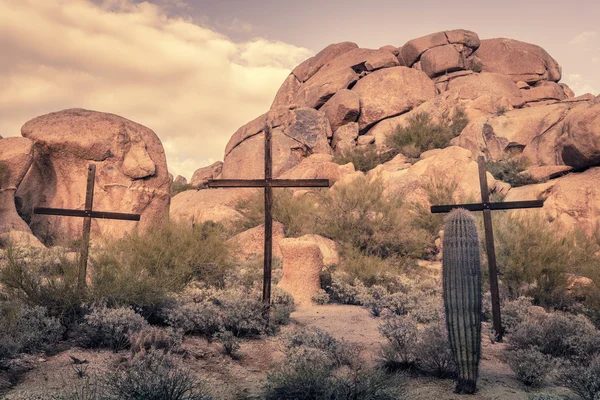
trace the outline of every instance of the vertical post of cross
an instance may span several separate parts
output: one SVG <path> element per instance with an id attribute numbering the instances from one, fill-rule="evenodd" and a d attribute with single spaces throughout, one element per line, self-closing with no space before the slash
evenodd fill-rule
<path id="1" fill-rule="evenodd" d="M 78 276 L 78 287 L 81 291 L 86 286 L 87 266 L 90 240 L 91 224 L 92 216 L 85 216 L 83 222 L 83 233 L 81 247 L 81 253 L 80 266 Z M 96 167 L 93 163 L 88 166 L 88 173 L 86 191 L 85 207 L 84 212 L 91 212 L 93 207 L 95 176 Z"/>
<path id="2" fill-rule="evenodd" d="M 501 315 L 499 289 L 494 240 L 492 225 L 492 217 L 490 208 L 485 206 L 490 203 L 489 193 L 484 156 L 478 156 L 478 166 L 482 203 L 484 204 L 483 217 L 488 265 L 490 284 L 490 291 L 492 303 L 492 312 L 493 326 L 499 340 L 501 340 L 503 333 L 501 321 Z"/>
<path id="3" fill-rule="evenodd" d="M 264 253 L 263 295 L 262 300 L 263 302 L 265 318 L 268 318 L 270 306 L 271 292 L 272 260 L 272 214 L 273 192 L 270 182 L 272 178 L 272 161 L 271 152 L 272 148 L 271 139 L 271 130 L 269 125 L 267 124 L 265 131 L 264 165 L 265 173 L 264 201 L 265 207 L 265 230 Z"/>

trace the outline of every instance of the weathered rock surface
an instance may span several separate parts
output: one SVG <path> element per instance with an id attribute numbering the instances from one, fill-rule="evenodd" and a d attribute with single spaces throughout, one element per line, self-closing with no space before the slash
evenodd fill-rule
<path id="1" fill-rule="evenodd" d="M 314 154 L 303 160 L 300 164 L 281 175 L 280 178 L 285 179 L 329 179 L 331 186 L 346 175 L 353 173 L 355 171 L 352 164 L 341 165 L 333 162 L 333 158 L 331 155 L 321 154 Z"/>
<path id="2" fill-rule="evenodd" d="M 16 193 L 23 205 L 22 211 L 28 213 L 35 207 L 44 207 L 84 209 L 88 165 L 94 163 L 96 167 L 94 210 L 141 214 L 140 222 L 92 219 L 92 236 L 120 237 L 135 230 L 142 231 L 169 217 L 170 184 L 164 151 L 161 142 L 153 131 L 141 125 L 116 115 L 80 109 L 70 109 L 34 118 L 22 127 L 22 135 L 34 142 L 34 162 Z M 79 239 L 82 222 L 79 218 L 33 215 L 30 227 L 37 237 L 50 237 L 58 241 Z"/>
<path id="3" fill-rule="evenodd" d="M 339 256 L 336 243 L 332 240 L 319 235 L 313 234 L 307 234 L 298 238 L 299 240 L 312 242 L 316 243 L 319 247 L 323 258 L 323 262 L 325 266 L 336 265 L 339 263 Z"/>
<path id="4" fill-rule="evenodd" d="M 255 257 L 262 257 L 264 254 L 264 224 L 262 224 L 246 231 L 239 233 L 227 241 L 235 247 L 235 255 L 238 260 L 243 261 Z M 280 244 L 284 237 L 284 225 L 276 221 L 273 221 L 272 230 L 273 234 L 272 238 L 273 242 L 273 257 L 282 259 Z"/>
<path id="5" fill-rule="evenodd" d="M 600 165 L 600 104 L 586 104 L 577 107 L 570 111 L 565 119 L 563 131 L 565 133 L 560 138 L 558 149 L 564 164 L 577 168 L 583 168 Z"/>
<path id="6" fill-rule="evenodd" d="M 532 83 L 544 80 L 558 82 L 561 77 L 561 67 L 545 50 L 536 45 L 510 39 L 500 38 L 492 39 L 482 40 L 479 48 L 475 51 L 474 56 L 478 57 L 482 65 L 482 72 L 488 72 L 501 74 L 509 76 L 516 82 L 521 81 Z"/>
<path id="7" fill-rule="evenodd" d="M 222 173 L 222 179 L 233 179 L 264 178 L 264 131 L 267 121 L 274 127 L 271 131 L 272 141 L 273 176 L 278 177 L 282 173 L 299 164 L 301 160 L 310 154 L 315 153 L 331 154 L 331 149 L 327 139 L 332 136 L 330 123 L 322 112 L 309 108 L 300 108 L 292 110 L 284 110 L 278 109 L 271 113 L 260 117 L 241 128 L 230 140 L 227 146 Z"/>
<path id="8" fill-rule="evenodd" d="M 238 200 L 253 193 L 251 189 L 205 189 L 203 190 L 190 190 L 180 193 L 173 197 L 171 201 L 170 216 L 171 220 L 185 222 L 191 226 L 195 225 L 199 225 L 207 221 L 210 221 L 227 224 L 244 217 L 234 208 Z"/>
<path id="9" fill-rule="evenodd" d="M 464 55 L 453 45 L 446 45 L 433 48 L 426 51 L 421 58 L 421 63 L 422 69 L 430 78 L 444 73 L 457 71 L 458 70 L 464 70 L 466 67 L 466 63 Z"/>
<path id="10" fill-rule="evenodd" d="M 332 146 L 336 153 L 345 152 L 352 149 L 356 146 L 356 140 L 359 135 L 359 127 L 358 123 L 349 123 L 338 128 L 333 134 L 332 142 Z"/>
<path id="11" fill-rule="evenodd" d="M 32 164 L 34 154 L 33 143 L 30 139 L 10 137 L 12 138 L 0 138 L 0 241 L 7 242 L 17 245 L 31 245 L 37 247 L 44 247 L 33 235 L 28 225 L 18 214 L 15 205 L 15 193 L 22 180 Z"/>
<path id="12" fill-rule="evenodd" d="M 314 75 L 326 64 L 343 54 L 358 48 L 358 45 L 352 42 L 343 42 L 329 45 L 314 56 L 308 59 L 295 68 L 292 73 L 302 84 Z"/>
<path id="13" fill-rule="evenodd" d="M 374 124 L 384 119 L 404 113 L 435 97 L 437 93 L 433 82 L 422 72 L 405 67 L 393 67 L 376 71 L 363 78 L 351 90 L 360 96 L 361 112 L 358 122 L 360 131 L 365 131 Z"/>
<path id="14" fill-rule="evenodd" d="M 221 174 L 223 166 L 223 162 L 218 161 L 210 165 L 196 170 L 193 175 L 190 182 L 192 186 L 198 187 L 206 184 L 209 179 L 215 179 Z"/>
<path id="15" fill-rule="evenodd" d="M 600 187 L 598 183 L 600 179 L 600 168 L 592 168 L 582 173 L 572 173 L 545 183 L 520 187 L 511 189 L 505 199 L 507 201 L 530 199 L 545 199 L 544 207 L 540 211 L 550 221 L 558 224 L 566 230 L 575 228 L 580 229 L 590 234 L 595 230 L 600 222 Z"/>
<path id="16" fill-rule="evenodd" d="M 473 51 L 479 47 L 480 43 L 478 35 L 475 32 L 459 29 L 455 30 L 435 33 L 415 39 L 409 41 L 403 46 L 401 51 L 402 57 L 407 66 L 413 66 L 419 59 L 423 53 L 430 49 L 451 44 L 459 44 L 467 47 L 472 50 L 468 51 L 467 57 Z"/>
<path id="17" fill-rule="evenodd" d="M 179 175 L 173 180 L 173 184 L 175 184 L 186 185 L 188 182 L 186 178 L 180 175 Z"/>
<path id="18" fill-rule="evenodd" d="M 330 121 L 331 129 L 334 133 L 341 126 L 351 122 L 356 122 L 360 113 L 360 103 L 358 94 L 350 90 L 344 89 L 339 91 L 330 99 L 326 102 L 320 110 L 325 114 L 325 117 Z"/>
<path id="19" fill-rule="evenodd" d="M 320 273 L 324 266 L 323 257 L 321 250 L 318 244 L 311 240 L 294 239 L 290 238 L 281 240 L 280 244 L 283 260 L 283 276 L 278 286 L 285 290 L 293 296 L 296 304 L 302 306 L 310 306 L 312 303 L 312 296 L 320 290 Z"/>

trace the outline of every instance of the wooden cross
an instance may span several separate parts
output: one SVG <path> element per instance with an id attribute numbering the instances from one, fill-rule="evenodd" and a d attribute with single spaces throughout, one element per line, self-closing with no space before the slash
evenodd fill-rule
<path id="1" fill-rule="evenodd" d="M 81 246 L 81 252 L 80 267 L 78 273 L 78 285 L 79 289 L 83 289 L 86 285 L 87 267 L 89 248 L 91 224 L 92 218 L 111 219 L 136 221 L 140 220 L 140 214 L 132 214 L 120 213 L 97 211 L 93 211 L 93 201 L 96 167 L 93 163 L 88 166 L 88 174 L 86 191 L 85 210 L 80 210 L 36 207 L 33 211 L 35 214 L 39 214 L 60 216 L 83 217 L 83 234 Z"/>
<path id="2" fill-rule="evenodd" d="M 478 168 L 482 202 L 481 203 L 448 205 L 436 205 L 431 207 L 431 213 L 445 213 L 457 208 L 462 208 L 472 211 L 483 211 L 485 240 L 487 253 L 490 283 L 490 288 L 492 303 L 492 309 L 493 325 L 498 341 L 502 341 L 503 331 L 501 321 L 500 303 L 494 242 L 491 213 L 492 210 L 502 210 L 532 208 L 543 208 L 544 200 L 524 201 L 502 202 L 490 202 L 485 164 L 485 160 L 483 156 L 478 156 Z"/>
<path id="3" fill-rule="evenodd" d="M 265 140 L 264 147 L 264 179 L 229 179 L 209 180 L 207 184 L 208 188 L 264 188 L 265 220 L 264 245 L 264 263 L 263 286 L 263 294 L 262 299 L 264 306 L 265 317 L 268 318 L 268 311 L 270 306 L 271 292 L 272 248 L 272 211 L 273 195 L 272 188 L 316 188 L 329 187 L 330 183 L 328 179 L 272 179 L 271 134 L 271 130 L 270 126 L 266 126 L 264 136 Z"/>

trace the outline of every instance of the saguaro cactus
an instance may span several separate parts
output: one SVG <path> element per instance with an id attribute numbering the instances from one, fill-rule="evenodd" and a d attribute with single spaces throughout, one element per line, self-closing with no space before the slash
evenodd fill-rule
<path id="1" fill-rule="evenodd" d="M 481 351 L 481 277 L 479 241 L 475 220 L 467 210 L 461 209 L 455 209 L 446 218 L 443 243 L 443 290 L 445 313 L 450 345 L 455 358 L 458 369 L 458 379 L 455 390 L 456 393 L 474 393 L 476 389 L 476 384 Z"/>

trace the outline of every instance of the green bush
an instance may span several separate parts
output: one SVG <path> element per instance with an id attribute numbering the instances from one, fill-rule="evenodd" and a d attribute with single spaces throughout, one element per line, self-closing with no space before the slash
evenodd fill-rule
<path id="1" fill-rule="evenodd" d="M 387 301 L 388 292 L 386 288 L 378 285 L 375 285 L 370 287 L 359 295 L 359 300 L 363 306 L 369 310 L 374 317 L 379 317 L 381 313 L 387 306 Z"/>
<path id="2" fill-rule="evenodd" d="M 182 192 L 189 190 L 194 190 L 197 188 L 190 184 L 184 184 L 180 182 L 174 182 L 171 186 L 170 193 L 171 197 L 173 197 Z"/>
<path id="3" fill-rule="evenodd" d="M 104 301 L 111 306 L 132 306 L 142 310 L 143 315 L 151 319 L 157 316 L 161 308 L 165 307 L 170 300 L 172 294 L 182 291 L 186 285 L 194 279 L 210 284 L 222 285 L 226 275 L 233 265 L 230 259 L 230 251 L 222 225 L 208 222 L 194 228 L 173 223 L 152 229 L 143 234 L 135 234 L 117 241 L 112 242 L 97 256 L 92 259 L 93 270 L 92 283 L 90 290 L 92 298 Z"/>
<path id="4" fill-rule="evenodd" d="M 388 137 L 387 146 L 394 150 L 408 157 L 417 158 L 424 152 L 429 150 L 449 147 L 451 139 L 459 135 L 469 122 L 463 109 L 457 107 L 454 111 L 452 117 L 442 116 L 440 122 L 434 123 L 428 113 L 424 112 L 415 113 L 408 118 L 408 124 L 405 126 L 398 126 L 392 134 Z"/>
<path id="5" fill-rule="evenodd" d="M 134 333 L 139 332 L 147 326 L 146 320 L 132 309 L 127 307 L 117 308 L 108 308 L 105 306 L 93 306 L 89 314 L 85 315 L 85 321 L 81 328 L 81 341 L 86 347 L 93 348 L 109 348 L 116 352 L 131 346 L 130 337 Z"/>
<path id="6" fill-rule="evenodd" d="M 381 151 L 374 146 L 370 145 L 366 147 L 357 147 L 342 153 L 337 153 L 333 159 L 333 162 L 342 165 L 349 163 L 353 164 L 355 169 L 366 173 L 379 165 L 389 161 L 395 156 L 395 152 L 385 151 Z"/>
<path id="7" fill-rule="evenodd" d="M 505 334 L 509 334 L 530 315 L 531 299 L 524 297 L 519 297 L 517 300 L 509 301 L 502 305 L 501 314 L 502 325 Z"/>
<path id="8" fill-rule="evenodd" d="M 551 356 L 543 354 L 538 350 L 532 347 L 531 349 L 515 351 L 508 351 L 505 355 L 507 363 L 521 382 L 528 386 L 539 387 L 543 384 L 546 378 L 553 368 L 554 364 Z"/>
<path id="9" fill-rule="evenodd" d="M 415 305 L 409 314 L 419 323 L 427 324 L 440 321 L 443 318 L 444 314 L 443 302 L 441 296 L 418 295 L 415 300 Z"/>
<path id="10" fill-rule="evenodd" d="M 462 199 L 456 198 L 456 192 L 458 188 L 458 182 L 453 179 L 442 179 L 431 177 L 421 184 L 427 195 L 428 204 L 418 203 L 410 203 L 410 209 L 414 220 L 412 224 L 416 229 L 423 229 L 431 235 L 431 240 L 438 237 L 440 231 L 444 225 L 444 215 L 431 213 L 429 205 L 438 205 L 453 204 L 459 202 L 463 202 Z"/>
<path id="11" fill-rule="evenodd" d="M 38 306 L 47 309 L 49 316 L 58 318 L 66 327 L 73 322 L 79 320 L 83 314 L 81 305 L 86 299 L 86 293 L 78 290 L 77 285 L 79 266 L 77 260 L 70 260 L 65 254 L 31 249 L 27 250 L 7 247 L 4 259 L 0 260 L 0 282 L 7 297 L 13 299 L 18 300 L 32 307 Z"/>
<path id="12" fill-rule="evenodd" d="M 494 178 L 508 183 L 513 187 L 517 187 L 531 184 L 540 183 L 536 179 L 532 178 L 530 174 L 524 173 L 527 167 L 526 163 L 522 160 L 513 158 L 513 159 L 494 161 L 486 161 L 486 170 L 490 172 L 494 177 Z"/>
<path id="13" fill-rule="evenodd" d="M 152 351 L 158 351 L 169 352 L 180 347 L 183 342 L 183 335 L 181 331 L 177 331 L 171 328 L 165 328 L 153 326 L 144 326 L 141 330 L 131 333 L 128 338 L 131 345 L 131 350 L 132 354 L 145 353 Z"/>
<path id="14" fill-rule="evenodd" d="M 441 320 L 425 326 L 413 348 L 413 352 L 416 366 L 421 372 L 443 378 L 456 376 L 456 366 L 449 342 L 445 321 Z"/>
<path id="15" fill-rule="evenodd" d="M 418 330 L 417 323 L 411 318 L 407 316 L 391 316 L 383 320 L 379 327 L 380 333 L 389 341 L 383 347 L 383 356 L 386 367 L 390 369 L 395 369 L 399 366 L 411 364 L 414 356 L 414 347 L 416 343 L 418 335 Z"/>
<path id="16" fill-rule="evenodd" d="M 49 317 L 46 309 L 39 306 L 27 306 L 14 301 L 10 302 L 1 301 L 0 306 L 0 347 L 0 366 L 2 360 L 14 358 L 20 353 L 31 353 L 45 350 L 48 346 L 57 342 L 61 339 L 64 332 L 64 329 L 59 320 L 53 317 Z"/>
<path id="17" fill-rule="evenodd" d="M 185 369 L 179 361 L 172 355 L 161 352 L 152 351 L 147 353 L 137 355 L 127 362 L 124 366 L 114 373 L 109 373 L 106 379 L 106 391 L 110 398 L 116 398 L 126 400 L 208 400 L 212 398 L 203 385 L 197 380 L 193 378 L 189 370 Z"/>
<path id="18" fill-rule="evenodd" d="M 280 189 L 274 191 L 273 195 L 272 214 L 273 220 L 279 222 L 284 225 L 286 237 L 296 237 L 301 236 L 307 233 L 312 233 L 313 218 L 315 206 L 315 201 L 309 196 L 294 196 L 294 191 L 290 189 Z M 236 210 L 246 218 L 239 220 L 237 230 L 240 231 L 248 230 L 264 223 L 264 193 L 256 191 L 253 195 L 240 198 L 235 205 Z"/>
<path id="19" fill-rule="evenodd" d="M 555 312 L 544 315 L 531 316 L 516 326 L 508 338 L 510 350 L 523 350 L 537 348 L 542 354 L 573 360 L 584 360 L 596 354 L 600 354 L 600 333 L 586 317 L 579 315 L 575 315 L 559 312 Z"/>
<path id="20" fill-rule="evenodd" d="M 368 255 L 377 256 L 381 258 L 396 257 L 421 257 L 432 253 L 432 240 L 424 230 L 413 228 L 407 221 L 411 220 L 409 212 L 402 205 L 402 199 L 397 197 L 388 201 L 384 195 L 385 186 L 380 179 L 369 180 L 363 175 L 344 185 L 338 186 L 322 197 L 318 210 L 318 216 L 316 226 L 316 233 L 334 240 L 345 246 L 353 247 Z"/>
<path id="21" fill-rule="evenodd" d="M 567 363 L 564 365 L 558 379 L 560 384 L 568 388 L 580 396 L 584 400 L 598 400 L 600 397 L 600 354 L 596 354 L 587 364 L 577 365 Z"/>
<path id="22" fill-rule="evenodd" d="M 285 347 L 285 352 L 288 356 L 293 353 L 299 355 L 293 352 L 299 347 L 314 349 L 320 351 L 337 367 L 345 365 L 351 365 L 357 355 L 356 349 L 346 342 L 342 341 L 336 339 L 326 332 L 316 328 L 306 328 L 289 332 L 284 335 L 282 339 Z"/>
<path id="23" fill-rule="evenodd" d="M 213 337 L 215 339 L 222 345 L 224 354 L 235 357 L 236 352 L 240 349 L 240 340 L 236 337 L 235 337 L 233 333 L 225 330 L 226 331 L 221 331 L 214 334 Z"/>

